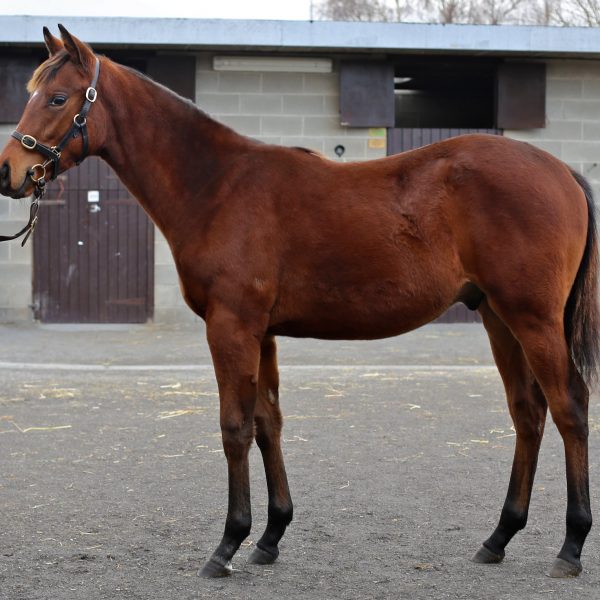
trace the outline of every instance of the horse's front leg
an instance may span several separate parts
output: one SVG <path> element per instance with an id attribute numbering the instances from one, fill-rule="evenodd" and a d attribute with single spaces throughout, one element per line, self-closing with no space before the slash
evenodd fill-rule
<path id="1" fill-rule="evenodd" d="M 243 321 L 226 309 L 215 309 L 207 320 L 207 335 L 217 378 L 220 400 L 220 421 L 223 445 L 228 467 L 229 500 L 224 534 L 220 544 L 199 573 L 202 577 L 222 577 L 232 573 L 231 561 L 243 540 L 248 536 L 251 526 L 251 513 L 248 454 L 254 435 L 254 419 L 260 359 L 260 344 L 264 331 Z"/>

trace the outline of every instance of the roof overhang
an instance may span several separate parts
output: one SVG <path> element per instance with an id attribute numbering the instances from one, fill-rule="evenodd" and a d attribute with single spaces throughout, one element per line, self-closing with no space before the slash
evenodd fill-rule
<path id="1" fill-rule="evenodd" d="M 42 42 L 42 27 L 46 25 L 55 32 L 57 22 L 61 22 L 75 35 L 97 48 L 151 48 L 157 50 L 214 50 L 219 51 L 357 53 L 399 54 L 406 53 L 485 55 L 545 57 L 600 58 L 600 28 L 421 24 L 403 23 L 328 22 L 202 19 L 104 17 L 0 16 L 0 46 L 39 46 Z"/>

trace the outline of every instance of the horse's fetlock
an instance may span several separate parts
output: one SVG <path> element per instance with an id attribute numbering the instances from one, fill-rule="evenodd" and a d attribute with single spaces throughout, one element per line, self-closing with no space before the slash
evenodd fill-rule
<path id="1" fill-rule="evenodd" d="M 592 517 L 591 512 L 583 508 L 579 507 L 577 508 L 568 510 L 566 519 L 567 525 L 567 529 L 577 533 L 578 534 L 586 537 L 591 529 L 593 520 Z"/>
<path id="2" fill-rule="evenodd" d="M 243 541 L 250 534 L 252 523 L 252 519 L 250 515 L 236 515 L 227 519 L 225 531 L 227 536 L 239 541 Z"/>
<path id="3" fill-rule="evenodd" d="M 526 526 L 528 518 L 528 511 L 511 504 L 506 504 L 503 508 L 500 520 L 500 527 L 509 531 L 518 531 L 524 529 Z"/>
<path id="4" fill-rule="evenodd" d="M 280 525 L 286 526 L 290 524 L 293 518 L 293 506 L 291 502 L 284 505 L 273 505 L 269 506 L 268 513 L 268 517 L 270 522 L 276 523 Z"/>

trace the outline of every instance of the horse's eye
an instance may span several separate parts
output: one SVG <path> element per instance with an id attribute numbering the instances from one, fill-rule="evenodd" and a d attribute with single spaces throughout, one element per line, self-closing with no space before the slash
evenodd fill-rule
<path id="1" fill-rule="evenodd" d="M 67 99 L 65 96 L 61 95 L 57 95 L 52 97 L 49 104 L 52 106 L 62 106 L 66 103 Z"/>

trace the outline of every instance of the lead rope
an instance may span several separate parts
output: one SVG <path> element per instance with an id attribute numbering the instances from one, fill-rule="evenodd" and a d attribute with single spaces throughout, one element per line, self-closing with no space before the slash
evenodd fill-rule
<path id="1" fill-rule="evenodd" d="M 23 247 L 33 232 L 38 221 L 39 201 L 43 196 L 45 192 L 45 180 L 37 180 L 34 192 L 34 198 L 30 207 L 29 222 L 17 233 L 10 236 L 0 236 L 0 242 L 13 240 L 25 235 L 24 239 L 22 240 L 21 245 Z"/>

